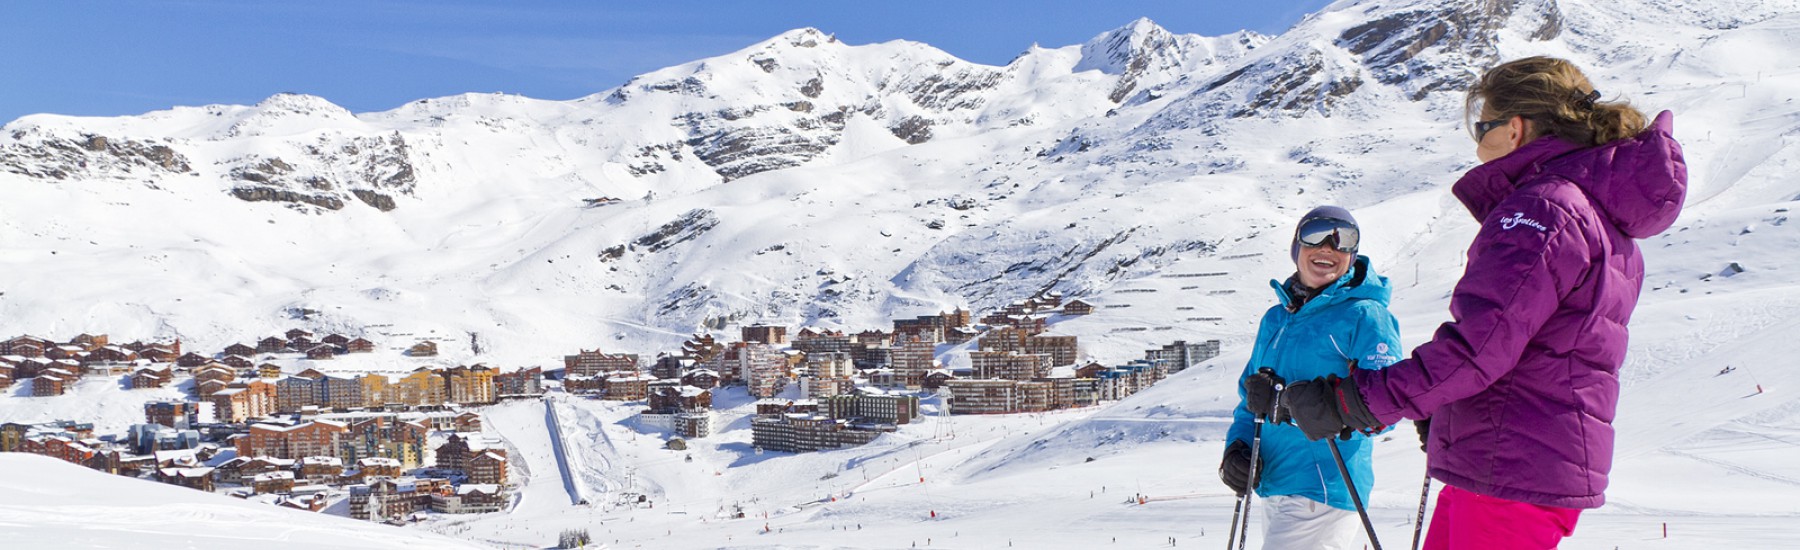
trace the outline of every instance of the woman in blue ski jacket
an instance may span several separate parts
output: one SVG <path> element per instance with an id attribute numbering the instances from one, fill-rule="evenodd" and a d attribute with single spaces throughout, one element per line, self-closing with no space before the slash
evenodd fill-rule
<path id="1" fill-rule="evenodd" d="M 1242 381 L 1266 367 L 1284 380 L 1307 380 L 1330 375 L 1347 376 L 1353 360 L 1357 369 L 1379 369 L 1402 359 L 1397 321 L 1389 311 L 1390 289 L 1386 278 L 1375 273 L 1369 258 L 1358 255 L 1360 230 L 1348 210 L 1326 205 L 1309 212 L 1298 224 L 1290 249 L 1297 271 L 1284 282 L 1271 281 L 1279 300 L 1261 319 L 1252 355 L 1239 380 L 1239 397 L 1220 472 L 1222 480 L 1235 492 L 1243 495 L 1250 478 L 1254 418 L 1250 403 L 1260 397 L 1247 397 Z M 1297 427 L 1286 423 L 1268 422 L 1263 425 L 1258 460 L 1261 464 L 1255 491 L 1265 505 L 1264 548 L 1360 548 L 1358 519 L 1353 502 L 1326 441 L 1309 441 Z M 1360 498 L 1367 503 L 1373 482 L 1370 438 L 1359 432 L 1339 445 Z"/>

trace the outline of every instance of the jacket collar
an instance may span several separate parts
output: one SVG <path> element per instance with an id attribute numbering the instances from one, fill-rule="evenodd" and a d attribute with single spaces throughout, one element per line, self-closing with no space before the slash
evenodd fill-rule
<path id="1" fill-rule="evenodd" d="M 1532 141 L 1504 156 L 1473 168 L 1453 185 L 1452 192 L 1478 221 L 1484 219 L 1494 208 L 1517 188 L 1518 183 L 1541 171 L 1546 162 L 1583 147 L 1554 136 L 1545 136 Z"/>
<path id="2" fill-rule="evenodd" d="M 1342 276 L 1298 308 L 1293 308 L 1292 300 L 1282 280 L 1271 279 L 1270 284 L 1277 295 L 1280 304 L 1284 309 L 1294 312 L 1315 310 L 1327 304 L 1353 299 L 1376 299 L 1384 305 L 1388 304 L 1391 294 L 1386 278 L 1374 272 L 1371 261 L 1367 256 L 1357 255 L 1354 260 L 1351 268 Z"/>

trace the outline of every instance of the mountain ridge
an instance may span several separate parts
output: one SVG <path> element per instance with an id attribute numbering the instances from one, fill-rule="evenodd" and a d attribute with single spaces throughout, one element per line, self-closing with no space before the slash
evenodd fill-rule
<path id="1" fill-rule="evenodd" d="M 1452 126 L 1461 121 L 1458 83 L 1503 54 L 1548 53 L 1572 56 L 1610 89 L 1660 89 L 1640 67 L 1718 54 L 1634 37 L 1687 9 L 1676 5 L 1636 23 L 1633 9 L 1577 1 L 1339 2 L 1279 35 L 1179 36 L 1142 19 L 1061 48 L 1033 48 L 1001 67 L 970 63 L 915 41 L 850 46 L 817 29 L 796 29 L 731 53 L 646 73 L 617 88 L 567 102 L 479 93 L 423 99 L 384 112 L 352 114 L 318 97 L 281 94 L 251 106 L 181 107 L 128 118 L 26 116 L 0 130 L 0 182 L 16 192 L 6 208 L 14 236 L 10 261 L 55 273 L 128 272 L 165 290 L 96 277 L 81 293 L 21 274 L 4 279 L 0 310 L 18 332 L 118 318 L 122 327 L 84 326 L 80 330 L 178 331 L 192 341 L 221 345 L 293 323 L 392 324 L 418 314 L 442 334 L 482 333 L 499 360 L 540 362 L 546 352 L 606 341 L 648 352 L 690 332 L 758 321 L 871 329 L 888 320 L 958 307 L 992 308 L 1048 289 L 1104 301 L 1110 289 L 1211 258 L 1278 249 L 1281 220 L 1322 201 L 1363 209 L 1423 194 L 1441 198 L 1441 186 L 1473 162 Z M 1672 33 L 1760 37 L 1787 0 L 1747 5 L 1741 18 Z M 1238 294 L 1206 298 L 1224 324 L 1193 326 L 1188 337 L 1235 336 L 1258 301 Z M 1410 244 L 1382 264 L 1403 264 L 1456 238 L 1392 236 Z M 1149 339 L 1120 336 L 1092 347 L 1096 358 L 1127 356 Z M 189 295 L 244 296 L 229 306 L 197 306 Z M 1286 270 L 1275 258 L 1251 261 L 1245 273 Z M 1437 199 L 1433 217 L 1454 221 L 1456 208 Z M 296 310 L 328 311 L 327 320 L 290 318 Z M 201 263 L 176 267 L 165 256 Z"/>

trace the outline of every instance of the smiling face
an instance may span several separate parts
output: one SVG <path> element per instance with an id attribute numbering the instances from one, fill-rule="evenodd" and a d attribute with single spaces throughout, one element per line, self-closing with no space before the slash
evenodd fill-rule
<path id="1" fill-rule="evenodd" d="M 1332 241 L 1328 240 L 1323 246 L 1300 246 L 1297 271 L 1301 284 L 1311 288 L 1323 288 L 1333 283 L 1347 272 L 1353 260 L 1353 253 L 1336 250 Z"/>

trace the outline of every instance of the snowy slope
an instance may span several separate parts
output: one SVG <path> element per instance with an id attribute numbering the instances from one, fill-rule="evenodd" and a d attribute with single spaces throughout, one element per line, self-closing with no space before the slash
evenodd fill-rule
<path id="1" fill-rule="evenodd" d="M 1689 206 L 1669 233 L 1643 242 L 1649 276 L 1632 328 L 1610 505 L 1587 515 L 1567 548 L 1781 546 L 1800 534 L 1800 473 L 1787 458 L 1800 445 L 1796 371 L 1784 352 L 1800 306 L 1793 280 L 1800 123 L 1800 73 L 1789 60 L 1800 50 L 1800 1 L 1339 1 L 1278 36 L 1181 37 L 1139 20 L 1082 45 L 1028 50 L 1003 68 L 967 63 L 917 42 L 848 45 L 804 28 L 727 55 L 664 69 L 568 103 L 479 94 L 422 100 L 385 113 L 348 113 L 318 98 L 280 95 L 255 106 L 186 107 L 120 119 L 27 116 L 0 131 L 0 334 L 106 332 L 125 339 L 175 336 L 202 350 L 300 325 L 343 330 L 391 324 L 384 346 L 435 333 L 451 361 L 474 360 L 467 335 L 477 334 L 492 364 L 546 364 L 581 346 L 653 354 L 695 330 L 762 321 L 860 329 L 964 304 L 981 310 L 1051 288 L 1101 304 L 1098 315 L 1056 323 L 1098 361 L 1124 361 L 1175 339 L 1223 339 L 1227 356 L 1104 409 L 1019 418 L 930 418 L 863 448 L 795 457 L 751 452 L 743 403 L 721 405 L 726 431 L 683 457 L 660 449 L 661 434 L 626 421 L 630 408 L 581 401 L 557 405 L 587 444 L 572 460 L 594 492 L 650 494 L 656 509 L 572 505 L 548 451 L 542 404 L 500 406 L 489 411 L 531 475 L 515 514 L 446 520 L 427 527 L 463 537 L 545 545 L 562 527 L 585 526 L 623 545 L 666 539 L 671 547 L 904 547 L 908 541 L 953 547 L 1089 547 L 1117 534 L 1142 547 L 1176 536 L 1217 542 L 1231 505 L 1212 475 L 1244 345 L 1271 299 L 1265 280 L 1287 275 L 1286 234 L 1294 216 L 1320 202 L 1351 206 L 1369 234 L 1364 251 L 1393 282 L 1404 342 L 1418 343 L 1441 321 L 1474 225 L 1446 187 L 1476 161 L 1462 128 L 1458 83 L 1497 60 L 1544 53 L 1575 59 L 1605 93 L 1652 111 L 1671 109 L 1690 164 Z M 1380 453 L 1373 509 L 1392 547 L 1416 504 L 1422 461 L 1403 426 Z M 41 418 L 37 405 L 6 402 L 6 418 Z M 725 521 L 719 511 L 739 505 L 771 517 Z M 1132 492 L 1163 499 L 1126 506 Z M 811 506 L 828 492 L 854 496 Z"/>
<path id="2" fill-rule="evenodd" d="M 265 549 L 340 548 L 350 549 L 459 548 L 486 548 L 484 545 L 419 531 L 394 529 L 375 524 L 256 503 L 169 485 L 106 475 L 47 457 L 9 453 L 0 455 L 0 535 L 11 548 L 216 548 L 249 544 Z"/>

